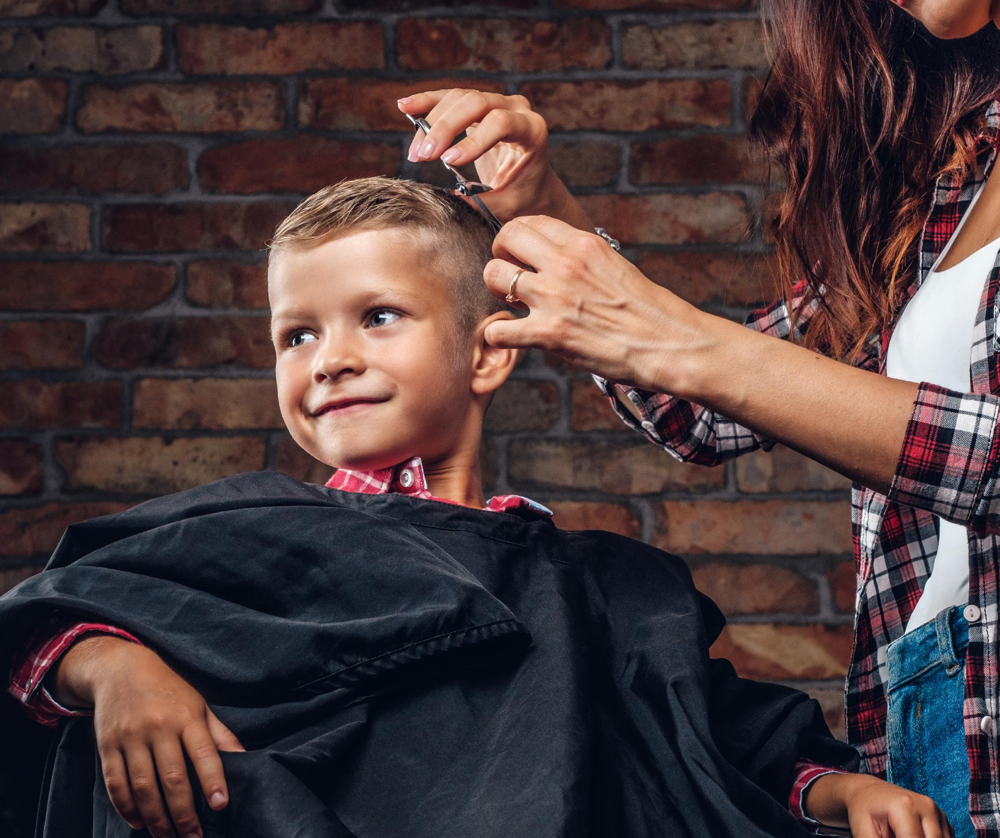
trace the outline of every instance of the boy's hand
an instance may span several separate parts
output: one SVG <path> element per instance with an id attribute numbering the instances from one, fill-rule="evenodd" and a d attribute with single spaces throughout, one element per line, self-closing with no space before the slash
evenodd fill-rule
<path id="1" fill-rule="evenodd" d="M 105 785 L 114 807 L 133 829 L 147 828 L 155 838 L 201 836 L 184 754 L 191 760 L 210 806 L 218 811 L 228 804 L 228 792 L 218 751 L 244 751 L 236 737 L 216 718 L 200 694 L 174 672 L 152 650 L 113 636 L 92 636 L 79 641 L 62 657 L 53 673 L 56 700 L 94 708 L 94 725 Z"/>
<path id="2" fill-rule="evenodd" d="M 931 799 L 870 776 L 853 774 L 829 774 L 818 778 L 807 791 L 804 807 L 808 816 L 828 826 L 849 827 L 855 838 L 954 838 L 954 832 L 946 817 Z"/>

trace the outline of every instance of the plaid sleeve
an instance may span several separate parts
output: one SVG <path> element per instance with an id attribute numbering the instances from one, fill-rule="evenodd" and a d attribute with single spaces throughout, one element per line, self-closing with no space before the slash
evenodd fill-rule
<path id="1" fill-rule="evenodd" d="M 795 777 L 789 800 L 789 811 L 799 820 L 809 824 L 819 826 L 820 822 L 813 819 L 806 815 L 803 805 L 807 790 L 817 779 L 828 774 L 835 774 L 848 773 L 835 769 L 821 766 L 806 760 L 800 760 L 795 767 Z"/>
<path id="2" fill-rule="evenodd" d="M 770 450 L 774 445 L 773 441 L 707 408 L 668 395 L 622 386 L 594 375 L 596 384 L 610 400 L 613 410 L 626 424 L 669 452 L 679 460 L 705 466 L 713 466 L 758 449 Z M 817 305 L 815 300 L 807 301 L 808 285 L 802 281 L 793 288 L 791 308 L 784 299 L 753 312 L 744 323 L 749 328 L 780 339 L 787 339 L 794 332 L 795 337 L 801 338 Z M 631 403 L 639 415 L 638 419 L 624 407 L 624 401 Z M 793 328 L 790 313 L 793 309 L 799 312 Z"/>
<path id="3" fill-rule="evenodd" d="M 105 633 L 121 637 L 141 645 L 141 641 L 128 632 L 112 626 L 96 623 L 74 622 L 70 619 L 57 617 L 35 631 L 12 663 L 8 688 L 8 692 L 23 705 L 29 717 L 38 723 L 54 728 L 60 716 L 92 716 L 92 711 L 67 708 L 57 702 L 44 686 L 44 678 L 52 666 L 77 639 L 87 633 Z"/>
<path id="4" fill-rule="evenodd" d="M 1000 461 L 1000 441 L 997 434 L 1000 400 L 994 396 L 956 392 L 923 382 L 918 389 L 888 497 L 893 501 L 925 509 L 949 521 L 968 527 L 981 536 L 1000 533 L 1000 487 L 998 483 L 998 465 Z"/>

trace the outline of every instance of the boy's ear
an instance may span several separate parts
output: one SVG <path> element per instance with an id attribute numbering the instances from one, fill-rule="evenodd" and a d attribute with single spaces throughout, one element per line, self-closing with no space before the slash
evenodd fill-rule
<path id="1" fill-rule="evenodd" d="M 518 349 L 501 349 L 492 346 L 485 341 L 485 330 L 489 324 L 498 320 L 516 319 L 513 314 L 506 311 L 498 312 L 483 320 L 476 329 L 471 387 L 476 395 L 491 395 L 505 382 L 516 365 L 518 357 Z"/>

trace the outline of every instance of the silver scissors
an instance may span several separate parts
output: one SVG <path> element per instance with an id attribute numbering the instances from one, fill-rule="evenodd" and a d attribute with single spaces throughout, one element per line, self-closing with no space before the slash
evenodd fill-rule
<path id="1" fill-rule="evenodd" d="M 467 180 L 455 168 L 445 161 L 441 161 L 451 174 L 455 175 L 456 183 L 453 190 L 472 201 L 483 214 L 496 234 L 503 225 L 488 208 L 478 195 L 492 191 L 492 187 L 479 182 Z M 430 132 L 431 126 L 424 118 L 418 118 L 408 114 L 404 114 L 412 124 L 423 131 L 425 135 Z"/>

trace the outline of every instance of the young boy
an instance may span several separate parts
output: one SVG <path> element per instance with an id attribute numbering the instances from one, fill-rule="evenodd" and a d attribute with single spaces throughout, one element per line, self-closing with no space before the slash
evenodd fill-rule
<path id="1" fill-rule="evenodd" d="M 856 835 L 944 836 L 948 827 L 929 800 L 857 774 L 854 750 L 830 737 L 817 704 L 796 690 L 738 679 L 729 664 L 707 656 L 724 622 L 713 604 L 695 592 L 682 561 L 608 532 L 564 533 L 552 526 L 547 509 L 519 495 L 483 499 L 479 460 L 483 420 L 492 397 L 516 364 L 515 352 L 489 346 L 482 337 L 489 322 L 513 316 L 483 286 L 482 269 L 491 256 L 491 231 L 465 200 L 432 187 L 374 177 L 330 187 L 305 200 L 280 226 L 271 244 L 268 280 L 280 413 L 297 444 L 338 471 L 324 489 L 274 474 L 245 475 L 142 504 L 129 512 L 72 526 L 45 570 L 0 600 L 0 653 L 13 660 L 10 693 L 52 731 L 3 705 L 0 731 L 21 755 L 0 770 L 0 809 L 14 834 L 78 836 L 124 834 L 125 822 L 158 836 L 491 836 L 590 835 L 792 836 L 807 833 L 793 815 L 852 827 Z M 26 642 L 23 626 L 54 616 Z"/>

